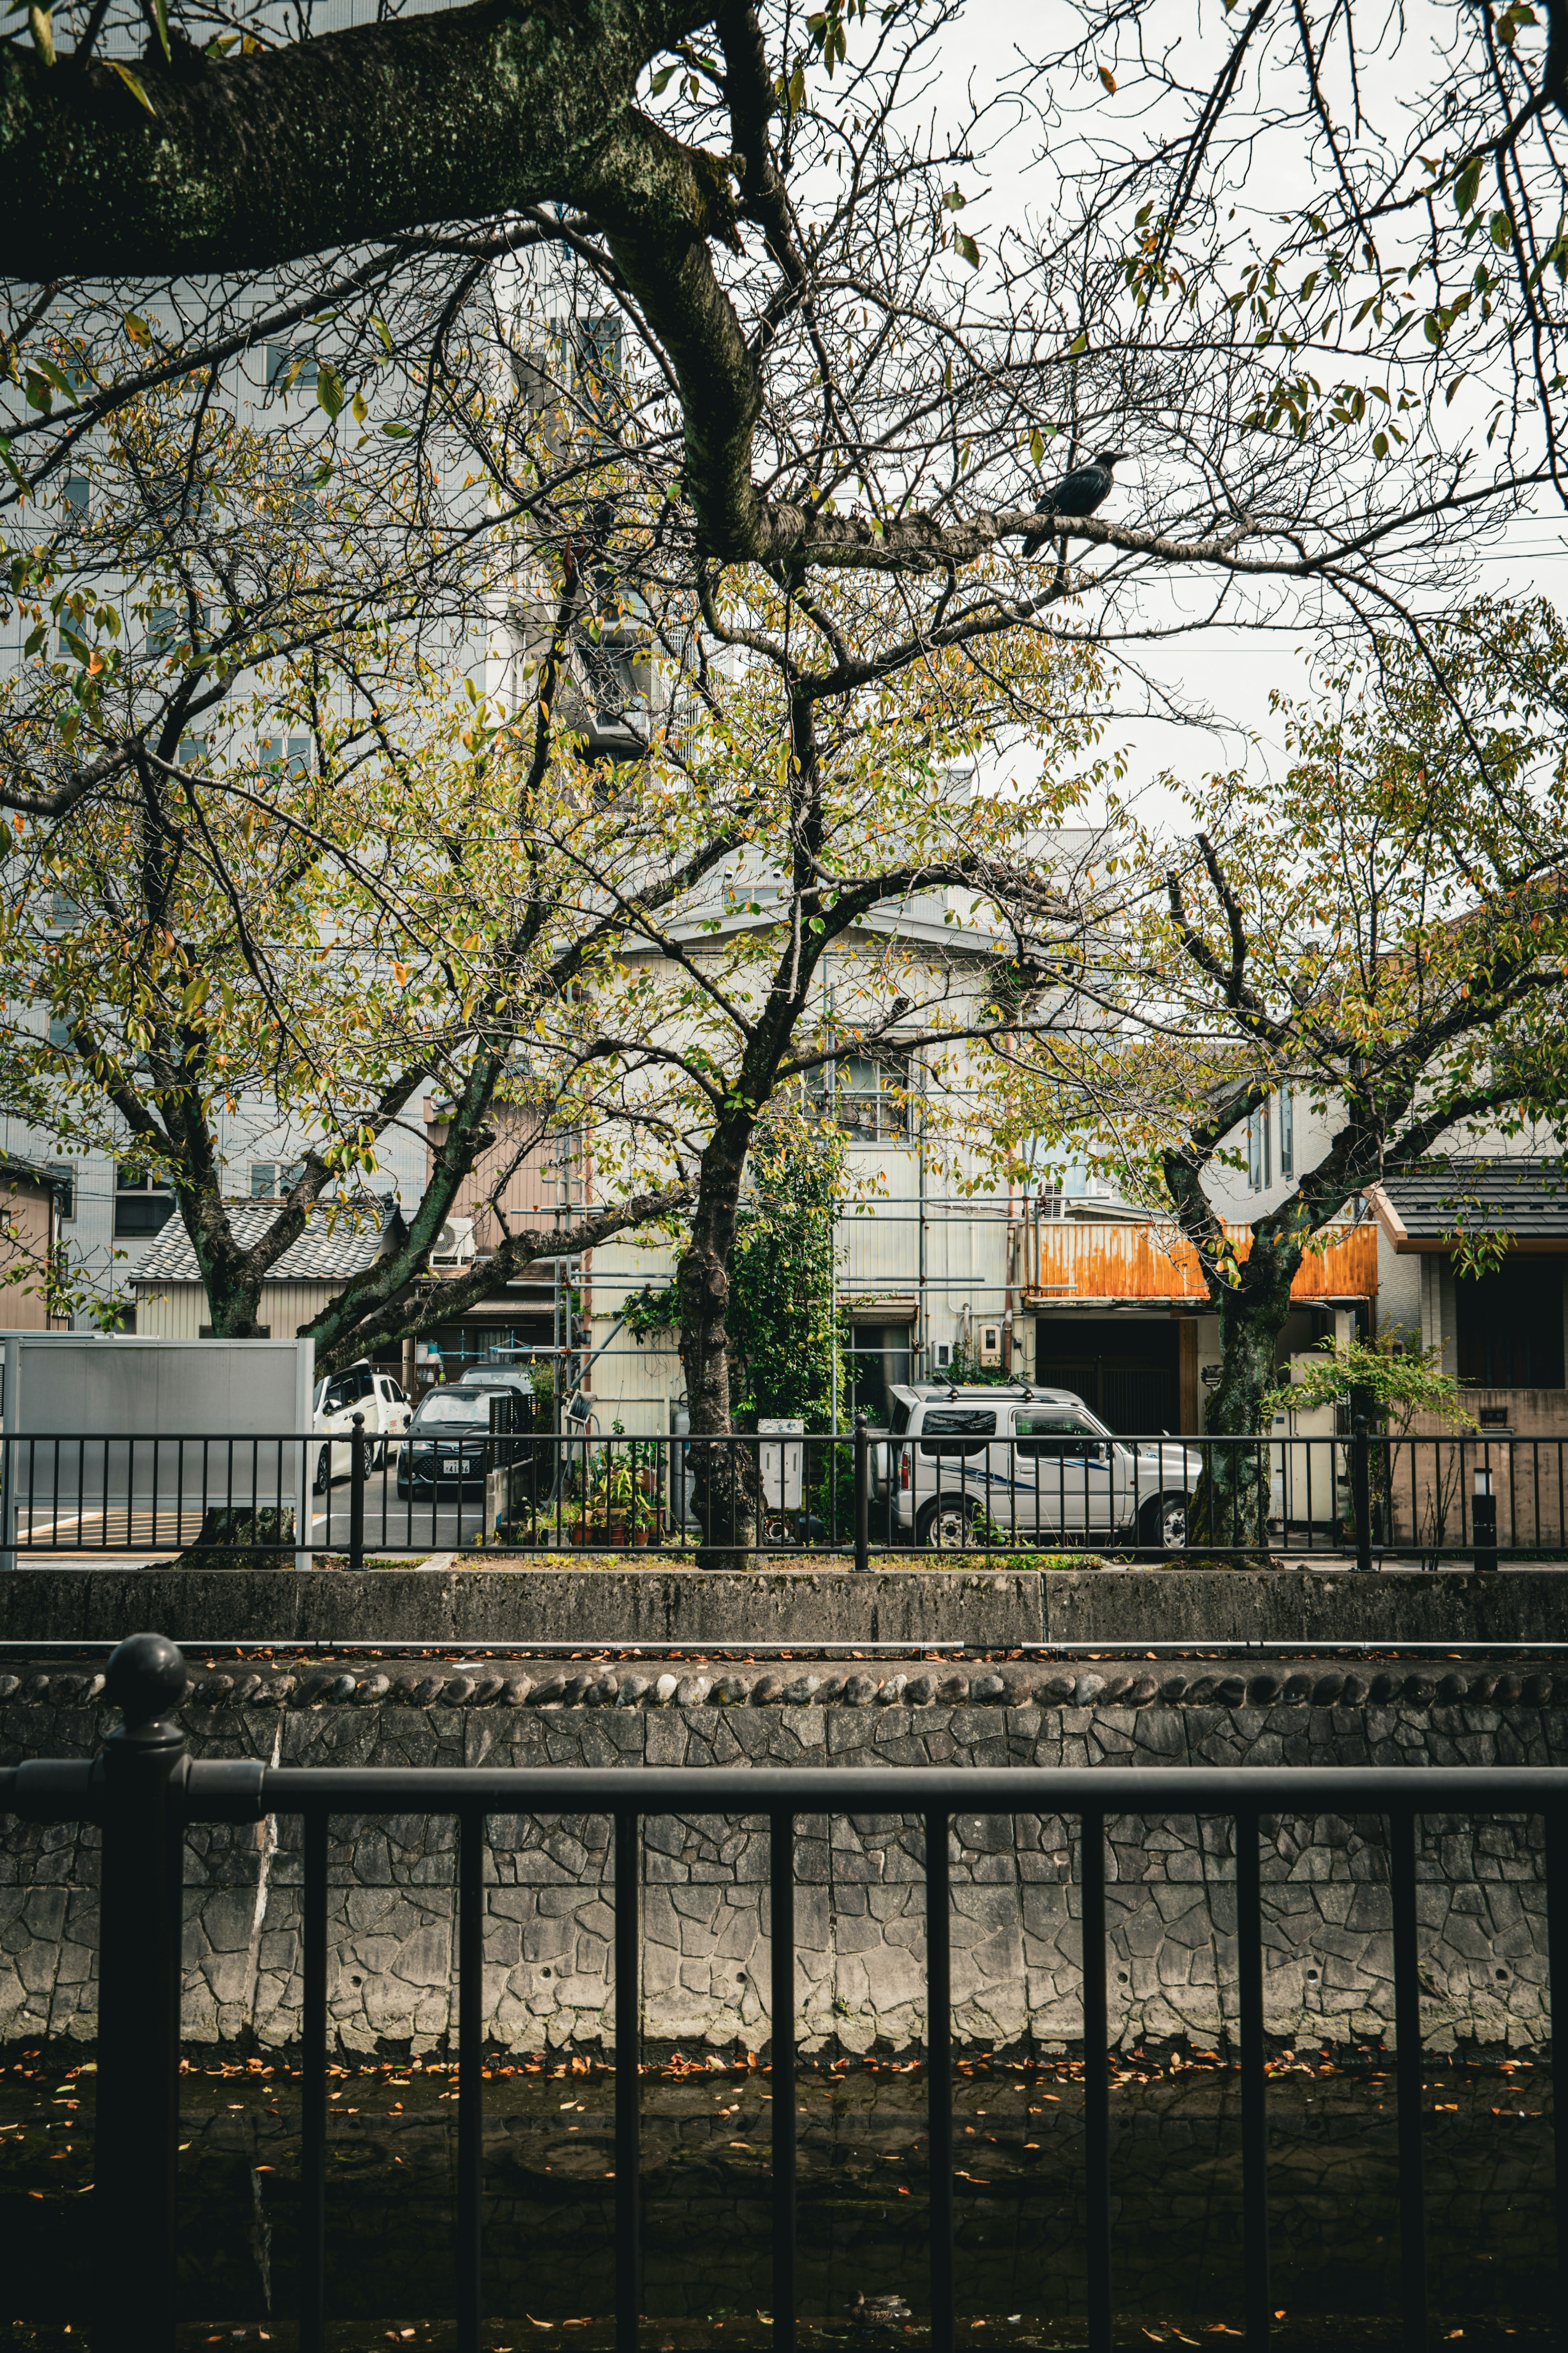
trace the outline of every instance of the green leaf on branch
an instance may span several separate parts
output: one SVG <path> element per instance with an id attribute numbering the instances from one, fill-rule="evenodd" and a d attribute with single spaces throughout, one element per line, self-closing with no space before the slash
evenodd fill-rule
<path id="1" fill-rule="evenodd" d="M 140 79 L 131 69 L 118 60 L 106 59 L 109 69 L 116 73 L 139 103 L 156 120 L 156 111 Z"/>

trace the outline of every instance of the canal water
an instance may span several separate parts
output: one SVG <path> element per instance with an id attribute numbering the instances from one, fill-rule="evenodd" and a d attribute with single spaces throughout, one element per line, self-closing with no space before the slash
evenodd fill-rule
<path id="1" fill-rule="evenodd" d="M 1378 2052 L 1281 2054 L 1269 2078 L 1272 2298 L 1279 2345 L 1324 2353 L 1399 2342 L 1395 2120 L 1392 2066 Z M 485 2079 L 485 2347 L 603 2349 L 613 2342 L 614 2074 L 586 2063 L 493 2063 Z M 1224 2347 L 1242 2327 L 1239 2077 L 1211 2054 L 1118 2061 L 1111 2094 L 1117 2344 Z M 1429 2063 L 1423 2081 L 1432 2342 L 1466 2352 L 1547 2343 L 1562 2300 L 1555 2263 L 1551 2072 L 1535 2064 Z M 1083 2082 L 1078 2063 L 976 2063 L 960 2070 L 954 2090 L 959 2333 L 975 2346 L 1075 2348 L 1085 2342 Z M 653 2353 L 769 2345 L 771 2073 L 754 2062 L 719 2065 L 674 2060 L 643 2077 L 646 2347 Z M 889 2063 L 802 2067 L 798 2078 L 800 2302 L 806 2345 L 918 2346 L 927 2338 L 926 2084 L 921 2068 Z M 456 2080 L 449 2067 L 385 2064 L 333 2071 L 328 2187 L 329 2304 L 332 2353 L 453 2346 L 451 2245 L 456 2171 Z M 299 2073 L 255 2061 L 191 2067 L 184 2080 L 181 2166 L 182 2345 L 293 2348 L 299 2165 Z M 0 2074 L 2 2346 L 103 2353 L 89 2327 L 92 2069 L 26 2053 Z M 857 2295 L 902 2297 L 910 2316 L 868 2331 L 850 2315 Z"/>

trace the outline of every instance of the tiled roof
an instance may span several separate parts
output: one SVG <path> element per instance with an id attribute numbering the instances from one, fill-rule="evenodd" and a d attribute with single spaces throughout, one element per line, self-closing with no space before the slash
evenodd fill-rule
<path id="1" fill-rule="evenodd" d="M 369 1268 L 389 1247 L 394 1213 L 378 1203 L 363 1208 L 312 1209 L 305 1229 L 267 1272 L 268 1282 L 343 1282 Z M 131 1271 L 135 1285 L 200 1282 L 195 1250 L 182 1223 L 173 1219 Z M 230 1203 L 227 1212 L 237 1240 L 243 1248 L 252 1247 L 265 1235 L 279 1212 L 275 1202 Z"/>
<path id="2" fill-rule="evenodd" d="M 1540 1158 L 1511 1159 L 1449 1156 L 1426 1163 L 1416 1172 L 1384 1178 L 1381 1189 L 1411 1240 L 1437 1240 L 1459 1234 L 1490 1231 L 1510 1235 L 1521 1241 L 1568 1240 L 1568 1164 Z"/>

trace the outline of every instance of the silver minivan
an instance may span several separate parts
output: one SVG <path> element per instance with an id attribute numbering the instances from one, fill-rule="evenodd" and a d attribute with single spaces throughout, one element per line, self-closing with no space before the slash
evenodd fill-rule
<path id="1" fill-rule="evenodd" d="M 982 1535 L 1029 1544 L 1059 1535 L 1178 1550 L 1186 1543 L 1188 1499 L 1202 1473 L 1202 1454 L 1175 1441 L 1122 1440 L 1112 1434 L 1072 1391 L 1016 1384 L 1005 1388 L 890 1387 L 889 1430 L 876 1433 L 870 1455 L 876 1493 L 888 1505 L 889 1535 L 937 1549 L 972 1549 Z"/>

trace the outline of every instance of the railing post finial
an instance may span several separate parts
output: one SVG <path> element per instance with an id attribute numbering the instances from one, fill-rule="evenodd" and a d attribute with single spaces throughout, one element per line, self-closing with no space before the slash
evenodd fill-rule
<path id="1" fill-rule="evenodd" d="M 188 1685 L 187 1663 L 176 1644 L 167 1637 L 154 1633 L 136 1633 L 122 1640 L 110 1655 L 105 1672 L 105 1698 L 121 1710 L 126 1736 L 144 1735 L 179 1705 Z"/>

